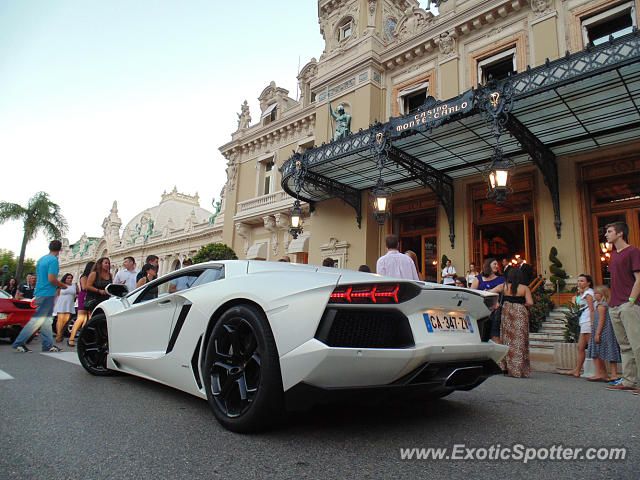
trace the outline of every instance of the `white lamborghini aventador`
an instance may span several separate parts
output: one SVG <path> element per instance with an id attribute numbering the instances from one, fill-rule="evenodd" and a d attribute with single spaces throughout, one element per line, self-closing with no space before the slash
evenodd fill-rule
<path id="1" fill-rule="evenodd" d="M 439 398 L 457 390 L 470 390 L 500 371 L 496 364 L 508 350 L 506 346 L 483 342 L 481 337 L 497 295 L 437 284 L 402 280 L 353 271 L 297 264 L 236 260 L 198 264 L 166 275 L 130 293 L 125 286 L 113 284 L 106 287 L 112 298 L 98 305 L 77 339 L 77 353 L 84 368 L 93 375 L 107 375 L 122 372 L 150 379 L 206 399 L 219 422 L 230 430 L 244 432 L 259 429 L 274 421 L 283 411 L 306 408 L 318 402 L 338 401 L 357 396 L 357 401 L 383 397 Z"/>

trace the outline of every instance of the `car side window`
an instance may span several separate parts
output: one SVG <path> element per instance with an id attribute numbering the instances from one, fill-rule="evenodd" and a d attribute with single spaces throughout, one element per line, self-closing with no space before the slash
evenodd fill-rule
<path id="1" fill-rule="evenodd" d="M 216 281 L 224 278 L 224 265 L 216 265 L 203 271 L 196 281 L 193 286 L 197 286 Z"/>
<path id="2" fill-rule="evenodd" d="M 198 279 L 203 274 L 203 270 L 192 270 L 178 275 L 173 275 L 158 282 L 156 281 L 150 283 L 135 301 L 135 304 L 163 297 L 173 293 L 193 287 Z"/>

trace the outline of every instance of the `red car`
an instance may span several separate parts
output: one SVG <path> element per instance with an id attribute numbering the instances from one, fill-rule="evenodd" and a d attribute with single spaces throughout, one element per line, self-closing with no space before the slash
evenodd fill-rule
<path id="1" fill-rule="evenodd" d="M 29 321 L 35 313 L 36 309 L 35 299 L 23 300 L 19 300 L 15 299 L 5 291 L 0 290 L 0 337 L 8 338 L 13 342 L 21 330 Z"/>

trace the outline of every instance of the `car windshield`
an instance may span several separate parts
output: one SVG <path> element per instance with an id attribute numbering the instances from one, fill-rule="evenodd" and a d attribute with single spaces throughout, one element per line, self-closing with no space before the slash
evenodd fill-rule
<path id="1" fill-rule="evenodd" d="M 12 298 L 10 294 L 3 290 L 0 290 L 0 298 Z"/>

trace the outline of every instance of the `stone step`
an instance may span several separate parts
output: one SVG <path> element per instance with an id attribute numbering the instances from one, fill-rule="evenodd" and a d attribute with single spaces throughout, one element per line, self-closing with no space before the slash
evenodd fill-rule
<path id="1" fill-rule="evenodd" d="M 553 356 L 555 350 L 554 346 L 538 345 L 530 345 L 530 353 L 532 354 L 536 353 L 537 354 L 542 354 L 549 355 Z"/>
<path id="2" fill-rule="evenodd" d="M 565 322 L 560 320 L 552 319 L 547 318 L 546 320 L 542 322 L 542 325 L 560 325 L 564 326 L 565 324 Z"/>
<path id="3" fill-rule="evenodd" d="M 555 319 L 564 321 L 565 319 L 566 318 L 564 313 L 552 311 L 547 315 L 547 318 L 551 319 Z"/>
<path id="4" fill-rule="evenodd" d="M 530 334 L 530 344 L 542 344 L 546 343 L 550 344 L 555 343 L 561 343 L 565 342 L 564 335 L 557 335 L 535 334 Z M 535 337 L 532 335 L 536 335 Z"/>
<path id="5" fill-rule="evenodd" d="M 554 325 L 544 324 L 544 322 L 539 330 L 540 334 L 544 332 L 551 333 L 564 332 L 566 327 L 563 325 Z"/>

